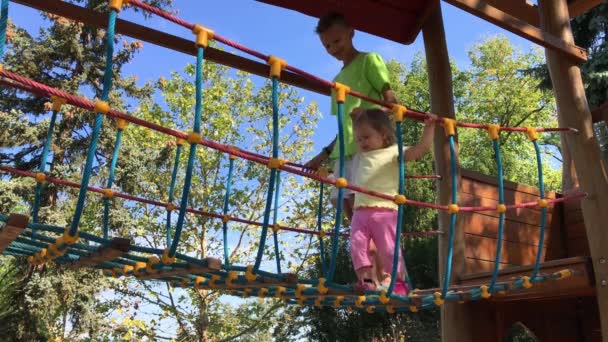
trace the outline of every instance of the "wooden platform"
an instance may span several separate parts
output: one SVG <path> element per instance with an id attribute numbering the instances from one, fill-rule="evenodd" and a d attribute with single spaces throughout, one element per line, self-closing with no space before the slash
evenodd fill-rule
<path id="1" fill-rule="evenodd" d="M 24 215 L 18 214 L 10 214 L 6 224 L 0 231 L 0 253 L 2 253 L 25 229 L 29 221 L 29 217 Z"/>
<path id="2" fill-rule="evenodd" d="M 86 267 L 98 265 L 105 262 L 113 260 L 125 254 L 129 251 L 130 243 L 131 243 L 130 239 L 120 238 L 116 237 L 111 240 L 109 245 L 103 246 L 85 256 L 82 257 L 77 261 L 71 264 L 69 268 L 75 269 L 81 267 Z"/>

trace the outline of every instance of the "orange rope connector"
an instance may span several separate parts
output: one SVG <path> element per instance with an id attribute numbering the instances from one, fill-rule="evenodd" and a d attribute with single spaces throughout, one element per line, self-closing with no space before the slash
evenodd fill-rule
<path id="1" fill-rule="evenodd" d="M 107 189 L 103 189 L 102 192 L 103 198 L 110 199 L 114 197 L 114 191 L 112 189 L 106 188 Z"/>
<path id="2" fill-rule="evenodd" d="M 385 307 L 387 308 L 386 309 L 387 313 L 391 314 L 395 313 L 395 309 L 394 306 L 390 305 Z"/>
<path id="3" fill-rule="evenodd" d="M 136 277 L 138 277 L 144 275 L 145 275 L 145 271 L 147 266 L 146 263 L 137 261 L 135 264 L 134 269 L 134 273 Z"/>
<path id="4" fill-rule="evenodd" d="M 559 276 L 558 280 L 559 279 L 565 279 L 571 277 L 573 274 L 571 270 L 567 269 L 564 269 L 554 273 L 554 275 Z"/>
<path id="5" fill-rule="evenodd" d="M 126 119 L 122 119 L 118 118 L 116 122 L 117 122 L 117 128 L 120 130 L 124 130 L 128 125 L 128 121 L 124 120 Z"/>
<path id="6" fill-rule="evenodd" d="M 262 288 L 258 290 L 258 297 L 261 298 L 265 298 L 268 292 L 268 288 Z"/>
<path id="7" fill-rule="evenodd" d="M 524 288 L 528 289 L 532 287 L 533 287 L 533 283 L 530 281 L 530 277 L 528 276 L 524 276 L 521 278 L 523 282 L 522 285 Z"/>
<path id="8" fill-rule="evenodd" d="M 275 224 L 271 226 L 271 228 L 274 233 L 278 233 L 279 230 L 280 232 L 281 227 L 280 229 L 280 225 L 276 224 Z"/>
<path id="9" fill-rule="evenodd" d="M 407 109 L 405 106 L 397 104 L 394 104 L 392 107 L 392 111 L 394 114 L 394 121 L 397 122 L 401 122 L 404 120 Z"/>
<path id="10" fill-rule="evenodd" d="M 166 206 L 166 210 L 169 211 L 173 211 L 177 209 L 177 206 L 176 205 L 172 203 L 168 203 Z"/>
<path id="11" fill-rule="evenodd" d="M 491 124 L 489 125 L 488 126 L 488 131 L 490 138 L 490 139 L 494 141 L 499 139 L 500 126 L 496 124 Z"/>
<path id="12" fill-rule="evenodd" d="M 199 144 L 202 138 L 200 134 L 200 133 L 195 132 L 191 132 L 188 134 L 187 141 L 191 144 Z"/>
<path id="13" fill-rule="evenodd" d="M 434 303 L 438 306 L 440 306 L 444 304 L 445 303 L 444 299 L 441 298 L 441 293 L 439 292 L 435 292 L 434 295 Z"/>
<path id="14" fill-rule="evenodd" d="M 169 265 L 175 262 L 177 256 L 169 257 L 170 248 L 166 248 L 163 252 L 162 257 L 161 255 L 161 260 L 165 265 Z"/>
<path id="15" fill-rule="evenodd" d="M 148 260 L 146 264 L 146 272 L 150 274 L 156 273 L 158 271 L 153 267 L 157 264 L 160 263 L 160 259 L 156 256 L 151 256 Z"/>
<path id="16" fill-rule="evenodd" d="M 480 287 L 481 293 L 481 297 L 485 299 L 487 299 L 491 297 L 491 293 L 489 291 L 489 287 L 487 285 L 483 285 L 481 286 Z"/>
<path id="17" fill-rule="evenodd" d="M 237 272 L 233 271 L 229 271 L 225 280 L 227 285 L 232 287 L 236 285 L 232 282 L 237 279 L 238 279 L 238 275 Z"/>
<path id="18" fill-rule="evenodd" d="M 269 57 L 266 63 L 270 65 L 270 77 L 275 77 L 280 78 L 281 71 L 285 69 L 287 65 L 286 61 L 275 56 L 269 56 Z"/>
<path id="19" fill-rule="evenodd" d="M 268 168 L 273 169 L 277 169 L 284 165 L 285 165 L 286 162 L 287 161 L 279 158 L 275 158 L 271 157 L 268 162 L 267 164 Z"/>
<path id="20" fill-rule="evenodd" d="M 252 265 L 248 265 L 246 268 L 245 277 L 247 280 L 247 281 L 251 282 L 256 281 L 257 277 L 254 273 L 253 271 L 253 267 Z"/>
<path id="21" fill-rule="evenodd" d="M 201 289 L 203 285 L 203 284 L 205 281 L 207 279 L 201 276 L 197 276 L 195 279 L 194 283 L 196 288 L 199 289 Z"/>
<path id="22" fill-rule="evenodd" d="M 496 208 L 496 212 L 499 213 L 505 213 L 507 209 L 506 205 L 502 204 L 498 204 Z"/>
<path id="23" fill-rule="evenodd" d="M 63 105 L 67 103 L 67 100 L 63 98 L 55 96 L 51 96 L 52 106 L 52 110 L 55 111 L 59 111 Z"/>
<path id="24" fill-rule="evenodd" d="M 3 72 L 3 66 L 4 65 L 0 64 L 0 72 Z"/>
<path id="25" fill-rule="evenodd" d="M 35 175 L 35 179 L 37 183 L 44 183 L 46 180 L 46 174 L 40 172 Z"/>
<path id="26" fill-rule="evenodd" d="M 456 120 L 448 118 L 443 118 L 443 125 L 446 136 L 454 136 L 456 132 Z"/>
<path id="27" fill-rule="evenodd" d="M 390 302 L 390 298 L 385 294 L 387 293 L 386 290 L 382 290 L 379 297 L 379 301 L 383 304 L 387 304 Z"/>
<path id="28" fill-rule="evenodd" d="M 336 308 L 340 307 L 343 300 L 344 300 L 344 296 L 336 296 L 333 306 Z"/>
<path id="29" fill-rule="evenodd" d="M 531 141 L 535 141 L 538 140 L 537 131 L 537 129 L 533 127 L 526 127 L 526 133 L 528 137 Z"/>
<path id="30" fill-rule="evenodd" d="M 281 298 L 283 294 L 286 290 L 286 288 L 282 286 L 278 286 L 277 288 L 274 296 L 277 298 Z"/>
<path id="31" fill-rule="evenodd" d="M 129 3 L 129 0 L 110 0 L 109 4 L 109 8 L 112 9 L 116 10 L 116 12 L 120 12 L 123 4 L 126 5 Z"/>
<path id="32" fill-rule="evenodd" d="M 327 234 L 326 233 L 325 231 L 320 231 L 318 235 L 320 238 L 325 238 Z"/>
<path id="33" fill-rule="evenodd" d="M 242 294 L 242 298 L 248 298 L 250 294 L 251 289 L 249 288 L 245 288 L 247 289 L 244 289 Z"/>
<path id="34" fill-rule="evenodd" d="M 182 146 L 186 141 L 185 139 L 181 138 L 176 138 L 176 144 L 180 146 Z"/>
<path id="35" fill-rule="evenodd" d="M 366 300 L 366 296 L 362 295 L 363 296 L 358 296 L 356 300 L 355 301 L 355 306 L 359 308 L 363 308 L 364 307 L 363 304 Z"/>
<path id="36" fill-rule="evenodd" d="M 395 195 L 394 202 L 399 205 L 406 204 L 407 200 L 407 198 L 403 195 Z"/>
<path id="37" fill-rule="evenodd" d="M 95 102 L 94 108 L 94 112 L 104 114 L 104 115 L 108 113 L 110 111 L 110 107 L 108 103 L 109 102 L 101 101 L 102 100 Z"/>
<path id="38" fill-rule="evenodd" d="M 344 103 L 346 98 L 347 93 L 349 93 L 351 88 L 341 83 L 335 82 L 334 85 L 334 89 L 336 93 L 336 101 L 342 103 Z"/>
<path id="39" fill-rule="evenodd" d="M 63 235 L 62 237 L 63 241 L 66 245 L 70 245 L 75 244 L 79 237 L 79 235 L 77 231 L 76 234 L 72 236 L 69 232 L 69 228 L 65 230 Z"/>
<path id="40" fill-rule="evenodd" d="M 337 178 L 335 182 L 335 186 L 338 188 L 343 188 L 347 186 L 348 184 L 348 182 L 346 178 Z"/>
<path id="41" fill-rule="evenodd" d="M 453 204 L 448 205 L 448 213 L 450 214 L 454 214 L 459 212 L 459 206 L 457 204 L 453 203 Z"/>
<path id="42" fill-rule="evenodd" d="M 302 298 L 302 293 L 306 287 L 304 284 L 297 284 L 296 287 L 295 294 L 296 298 Z"/>
<path id="43" fill-rule="evenodd" d="M 209 281 L 209 287 L 213 289 L 214 288 L 218 285 L 215 283 L 221 279 L 222 278 L 218 275 L 212 275 Z"/>
<path id="44" fill-rule="evenodd" d="M 208 45 L 208 41 L 214 37 L 214 31 L 206 28 L 201 25 L 197 24 L 195 24 L 192 30 L 192 31 L 196 36 L 196 46 L 206 48 Z"/>
<path id="45" fill-rule="evenodd" d="M 224 215 L 222 218 L 222 222 L 225 223 L 229 222 L 231 219 L 232 218 L 228 215 Z"/>
<path id="46" fill-rule="evenodd" d="M 325 294 L 327 293 L 329 289 L 325 285 L 326 279 L 324 278 L 319 278 L 318 281 L 317 286 L 316 286 L 319 293 L 321 294 Z"/>
<path id="47" fill-rule="evenodd" d="M 410 311 L 414 313 L 418 312 L 418 310 L 417 306 L 413 305 L 410 305 L 409 307 Z"/>
<path id="48" fill-rule="evenodd" d="M 549 203 L 546 199 L 540 199 L 538 202 L 538 206 L 541 208 L 547 208 Z"/>

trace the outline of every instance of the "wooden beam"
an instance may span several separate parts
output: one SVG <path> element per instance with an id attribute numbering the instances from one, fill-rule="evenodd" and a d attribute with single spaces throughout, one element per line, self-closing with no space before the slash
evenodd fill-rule
<path id="1" fill-rule="evenodd" d="M 116 20 L 116 33 L 121 34 L 182 53 L 196 56 L 196 49 L 193 41 L 185 39 L 148 27 L 140 25 L 121 19 Z M 108 13 L 101 13 L 59 0 L 11 0 L 14 2 L 63 17 L 102 29 L 106 28 L 108 20 Z M 269 66 L 265 64 L 216 49 L 208 46 L 205 50 L 205 59 L 224 65 L 235 68 L 267 78 L 269 74 Z M 281 82 L 325 95 L 330 95 L 330 89 L 319 82 L 288 71 L 282 71 L 281 76 Z"/>
<path id="2" fill-rule="evenodd" d="M 83 256 L 77 261 L 71 264 L 69 268 L 75 269 L 81 267 L 86 267 L 98 265 L 104 262 L 113 260 L 124 255 L 129 251 L 131 240 L 129 239 L 115 237 L 111 240 L 109 245 L 99 247 L 96 251 L 92 252 L 85 256 Z"/>
<path id="3" fill-rule="evenodd" d="M 535 27 L 539 27 L 540 23 L 538 8 L 537 6 L 527 1 L 523 0 L 485 0 L 485 3 L 498 9 Z"/>
<path id="4" fill-rule="evenodd" d="M 568 6 L 569 10 L 569 14 L 570 18 L 574 18 L 601 4 L 604 0 L 574 0 Z"/>
<path id="5" fill-rule="evenodd" d="M 586 50 L 571 43 L 566 42 L 554 35 L 544 31 L 488 4 L 480 0 L 443 0 L 454 6 L 492 23 L 517 35 L 544 47 L 558 51 L 579 63 L 587 61 L 587 54 Z"/>
<path id="6" fill-rule="evenodd" d="M 180 276 L 190 274 L 199 274 L 211 272 L 218 272 L 221 268 L 221 262 L 219 259 L 210 257 L 203 260 L 206 266 L 193 265 L 191 264 L 184 268 L 178 268 L 170 270 L 162 271 L 157 272 L 152 274 L 146 274 L 136 278 L 140 280 L 145 280 L 156 279 L 174 276 Z"/>
<path id="7" fill-rule="evenodd" d="M 29 221 L 29 217 L 24 215 L 18 214 L 10 214 L 6 224 L 0 231 L 0 253 L 2 253 L 25 229 Z"/>

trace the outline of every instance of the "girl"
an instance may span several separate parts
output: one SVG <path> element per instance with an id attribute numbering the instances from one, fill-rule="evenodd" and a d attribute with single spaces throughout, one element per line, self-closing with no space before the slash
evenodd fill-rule
<path id="1" fill-rule="evenodd" d="M 358 287 L 362 290 L 377 290 L 373 281 L 372 262 L 369 249 L 370 240 L 373 239 L 377 247 L 377 251 L 382 261 L 382 276 L 379 280 L 381 288 L 390 285 L 395 247 L 397 216 L 397 205 L 392 201 L 381 199 L 361 193 L 356 193 L 354 203 L 354 211 L 350 238 L 351 256 L 358 279 Z M 371 190 L 389 194 L 398 194 L 398 148 L 395 143 L 396 139 L 394 125 L 390 117 L 380 109 L 368 109 L 366 110 L 356 110 L 350 115 L 353 119 L 355 138 L 359 153 L 358 164 L 355 169 L 354 176 L 357 185 Z M 430 149 L 433 139 L 436 116 L 430 115 L 427 120 L 421 140 L 417 145 L 406 148 L 404 157 L 405 161 L 412 161 L 420 158 Z M 399 272 L 394 290 L 396 294 L 405 295 L 409 291 L 404 281 L 403 262 L 400 255 L 398 268 Z"/>

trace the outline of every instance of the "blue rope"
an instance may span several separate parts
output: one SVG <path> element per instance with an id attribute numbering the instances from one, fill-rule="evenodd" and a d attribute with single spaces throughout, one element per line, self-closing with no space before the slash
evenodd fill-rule
<path id="1" fill-rule="evenodd" d="M 323 204 L 324 182 L 320 182 L 320 187 L 319 202 L 317 214 L 317 229 L 320 233 L 322 230 L 322 222 Z M 323 237 L 319 235 L 320 251 L 321 266 L 322 274 L 325 274 L 326 270 L 325 250 L 324 245 Z"/>
<path id="2" fill-rule="evenodd" d="M 169 250 L 168 257 L 173 258 L 176 254 L 177 246 L 178 246 L 182 230 L 184 224 L 190 189 L 196 153 L 197 143 L 191 143 L 189 156 L 184 183 L 184 187 L 180 204 L 180 209 L 176 226 L 175 235 Z M 193 131 L 196 133 L 200 133 L 201 126 L 202 106 L 202 88 L 203 84 L 202 79 L 202 75 L 204 48 L 198 45 L 197 52 L 197 57 L 195 86 L 195 95 L 196 99 L 195 106 L 195 114 L 194 127 Z"/>
<path id="3" fill-rule="evenodd" d="M 52 114 L 42 154 L 41 159 L 39 170 L 40 172 L 44 173 L 46 169 L 47 159 L 49 151 L 55 124 L 58 112 L 53 110 Z M 40 198 L 42 190 L 43 184 L 39 182 L 36 187 L 35 198 L 32 213 L 32 218 L 33 222 L 38 222 L 38 217 L 40 202 Z M 33 233 L 35 237 L 35 229 Z"/>
<path id="4" fill-rule="evenodd" d="M 87 191 L 98 141 L 104 118 L 104 114 L 97 113 L 93 127 L 92 140 L 88 150 L 87 158 L 83 174 L 75 212 L 70 227 L 69 233 L 72 237 L 76 234 L 85 203 Z M 111 9 L 109 17 L 108 29 L 106 35 L 107 39 L 106 44 L 106 61 L 102 94 L 101 101 L 107 101 L 112 84 L 112 74 L 115 30 L 115 25 L 117 14 L 116 9 Z"/>
<path id="5" fill-rule="evenodd" d="M 541 223 L 539 241 L 534 269 L 531 277 L 531 281 L 534 281 L 537 276 L 539 272 L 542 253 L 544 245 L 544 239 L 546 224 L 547 212 L 547 208 L 543 207 L 541 210 Z M 541 157 L 539 145 L 537 140 L 534 140 L 533 142 L 535 150 L 537 163 L 539 184 L 539 188 L 540 198 L 543 199 L 545 198 L 545 192 L 543 176 L 542 158 Z"/>
<path id="6" fill-rule="evenodd" d="M 498 277 L 500 262 L 501 261 L 502 245 L 504 233 L 504 223 L 505 213 L 501 212 L 499 215 L 499 224 L 495 262 L 492 278 L 489 288 L 489 292 L 493 294 Z M 504 184 L 503 169 L 501 153 L 499 141 L 498 139 L 493 140 L 493 145 L 496 161 L 498 172 L 498 178 L 499 204 L 504 205 Z"/>
<path id="7" fill-rule="evenodd" d="M 446 263 L 446 268 L 444 274 L 442 293 L 440 298 L 445 299 L 449 286 L 450 282 L 452 267 L 454 236 L 454 232 L 456 224 L 456 213 L 451 213 L 450 216 L 449 239 L 448 246 L 448 253 Z M 452 205 L 457 203 L 457 169 L 454 136 L 450 134 L 449 140 L 451 163 L 451 185 L 452 187 L 451 200 Z"/>
<path id="8" fill-rule="evenodd" d="M 224 199 L 223 212 L 224 217 L 228 214 L 229 204 L 229 196 L 231 191 L 231 187 L 234 165 L 234 161 L 232 157 L 229 157 L 229 168 L 227 181 L 226 186 L 226 191 Z M 230 269 L 229 256 L 228 241 L 227 228 L 228 222 L 223 222 L 223 232 L 224 262 L 224 266 L 226 269 Z"/>
<path id="9" fill-rule="evenodd" d="M 278 220 L 279 200 L 280 184 L 281 172 L 279 171 L 277 172 L 276 183 L 275 195 L 274 202 L 274 210 L 273 225 L 276 225 Z M 275 250 L 277 269 L 277 275 L 281 275 L 280 259 L 278 239 L 278 232 L 273 229 L 273 234 Z"/>
<path id="10" fill-rule="evenodd" d="M 121 144 L 123 129 L 118 129 L 117 131 L 114 150 L 110 168 L 109 175 L 106 187 L 107 189 L 111 189 L 114 181 L 115 176 L 115 172 L 116 166 Z M 108 239 L 109 231 L 109 212 L 110 198 L 104 198 L 104 204 L 103 227 L 103 233 L 104 239 Z"/>
<path id="11" fill-rule="evenodd" d="M 338 191 L 337 205 L 334 230 L 332 237 L 332 250 L 329 268 L 326 275 L 327 282 L 331 282 L 334 276 L 335 272 L 337 257 L 339 236 L 339 232 L 342 221 L 342 215 L 344 195 L 344 188 L 339 188 Z M 339 177 L 341 178 L 345 176 L 345 157 L 344 155 L 345 151 L 344 132 L 343 121 L 344 111 L 344 102 L 338 102 L 338 114 L 337 112 L 338 130 L 339 156 Z"/>
<path id="12" fill-rule="evenodd" d="M 267 234 L 268 226 L 270 218 L 270 211 L 272 207 L 272 202 L 274 187 L 277 171 L 277 169 L 271 169 L 269 183 L 269 189 L 267 195 L 262 230 L 260 238 L 259 246 L 253 270 L 258 271 L 262 260 Z M 279 129 L 278 114 L 279 110 L 278 105 L 278 90 L 279 82 L 277 76 L 272 76 L 272 96 L 273 118 L 273 137 L 272 158 L 278 158 Z"/>
<path id="13" fill-rule="evenodd" d="M 0 60 L 2 60 L 5 46 L 6 42 L 8 20 L 9 0 L 2 0 L 1 6 L 0 11 L 1 9 L 0 26 Z"/>
<path id="14" fill-rule="evenodd" d="M 176 156 L 172 172 L 171 180 L 168 199 L 169 203 L 173 203 L 174 199 L 175 186 L 176 182 L 180 158 L 183 147 L 183 144 L 178 144 L 176 151 Z M 172 210 L 167 210 L 166 233 L 166 244 L 167 246 L 171 245 L 171 216 Z"/>

